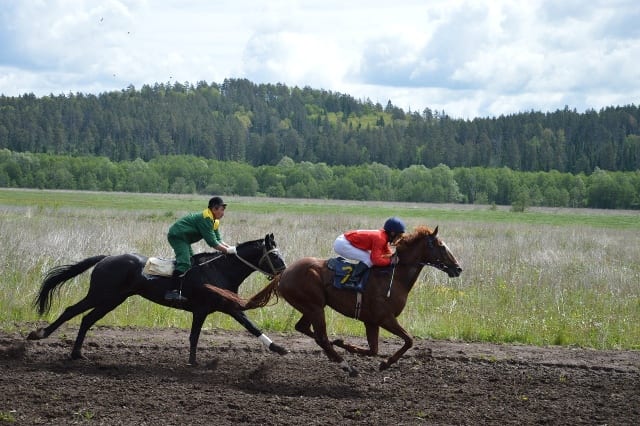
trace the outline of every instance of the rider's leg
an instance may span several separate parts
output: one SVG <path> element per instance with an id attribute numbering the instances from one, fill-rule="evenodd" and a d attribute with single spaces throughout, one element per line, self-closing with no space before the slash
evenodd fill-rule
<path id="1" fill-rule="evenodd" d="M 372 264 L 370 257 L 370 253 L 366 251 L 353 246 L 342 234 L 334 242 L 333 248 L 336 253 L 341 256 L 347 259 L 356 260 L 365 263 L 369 268 Z"/>
<path id="2" fill-rule="evenodd" d="M 184 273 L 176 269 L 173 273 L 171 281 L 173 288 L 168 290 L 165 294 L 165 300 L 183 302 L 188 299 L 182 295 L 182 282 L 184 275 Z"/>
<path id="3" fill-rule="evenodd" d="M 165 295 L 165 300 L 182 302 L 187 300 L 182 294 L 181 290 L 182 286 L 182 279 L 185 272 L 191 267 L 191 247 L 189 243 L 181 239 L 170 236 L 167 239 L 174 250 L 176 257 L 176 265 L 171 282 L 173 288 L 167 291 Z"/>
<path id="4" fill-rule="evenodd" d="M 352 272 L 349 281 L 355 282 L 359 282 L 362 276 L 372 264 L 369 252 L 355 247 L 341 234 L 334 242 L 334 251 L 341 256 L 345 258 L 359 261 Z"/>
<path id="5" fill-rule="evenodd" d="M 363 262 L 359 262 L 356 266 L 351 274 L 350 280 L 357 282 L 359 282 L 363 275 L 369 268 L 367 264 Z"/>

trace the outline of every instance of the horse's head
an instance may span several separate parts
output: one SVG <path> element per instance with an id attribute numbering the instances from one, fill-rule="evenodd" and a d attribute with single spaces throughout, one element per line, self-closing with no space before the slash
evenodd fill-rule
<path id="1" fill-rule="evenodd" d="M 400 261 L 414 261 L 420 264 L 432 266 L 447 273 L 451 277 L 457 277 L 461 274 L 462 270 L 458 262 L 447 246 L 441 239 L 437 237 L 438 229 L 437 225 L 433 231 L 426 227 L 422 226 L 417 228 L 415 232 L 404 236 L 398 243 L 398 252 L 400 257 Z"/>
<path id="2" fill-rule="evenodd" d="M 241 260 L 256 270 L 263 273 L 268 276 L 272 277 L 283 271 L 287 266 L 277 247 L 273 233 L 266 235 L 263 240 L 255 240 L 239 244 L 236 248 L 236 256 Z"/>

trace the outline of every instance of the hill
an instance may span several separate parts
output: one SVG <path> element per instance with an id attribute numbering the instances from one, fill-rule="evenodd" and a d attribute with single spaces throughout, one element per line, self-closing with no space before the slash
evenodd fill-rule
<path id="1" fill-rule="evenodd" d="M 463 120 L 451 118 L 443 111 L 405 111 L 389 103 L 385 106 L 344 94 L 310 88 L 289 87 L 279 84 L 255 84 L 245 79 L 229 79 L 220 84 L 208 83 L 143 86 L 139 90 L 132 86 L 123 90 L 96 95 L 80 93 L 39 98 L 31 94 L 15 97 L 0 96 L 0 148 L 22 152 L 100 156 L 115 161 L 151 160 L 164 155 L 189 155 L 222 161 L 237 161 L 256 166 L 277 164 L 284 156 L 297 162 L 325 163 L 330 166 L 380 163 L 396 170 L 419 164 L 429 168 L 442 164 L 452 167 L 504 167 L 518 171 L 552 171 L 590 174 L 597 168 L 610 171 L 635 171 L 640 169 L 640 108 L 634 105 L 609 107 L 598 111 L 577 112 L 568 108 L 552 112 L 524 112 L 506 116 Z"/>

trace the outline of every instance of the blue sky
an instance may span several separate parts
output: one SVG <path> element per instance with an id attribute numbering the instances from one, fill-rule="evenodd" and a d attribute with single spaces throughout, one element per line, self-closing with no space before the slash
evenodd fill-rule
<path id="1" fill-rule="evenodd" d="M 476 0 L 364 1 L 122 0 L 0 0 L 0 95 L 13 96 L 30 93 L 40 96 L 72 93 L 99 93 L 147 84 L 202 81 L 221 83 L 227 78 L 246 78 L 256 83 L 274 83 L 339 92 L 385 105 L 389 100 L 406 111 L 443 110 L 454 118 L 488 117 L 533 110 L 547 112 L 567 107 L 580 111 L 640 103 L 640 2 L 636 0 L 570 0 L 538 1 Z"/>

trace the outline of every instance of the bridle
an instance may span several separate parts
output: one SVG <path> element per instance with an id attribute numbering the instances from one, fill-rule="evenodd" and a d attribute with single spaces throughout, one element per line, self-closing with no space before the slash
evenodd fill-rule
<path id="1" fill-rule="evenodd" d="M 447 271 L 448 267 L 441 259 L 439 254 L 437 255 L 438 261 L 418 262 L 417 265 L 420 266 L 430 266 L 443 271 Z M 387 293 L 386 297 L 388 298 L 390 297 L 393 280 L 395 274 L 395 270 L 398 264 L 398 263 L 393 265 L 391 277 L 389 284 Z M 434 251 L 435 246 L 434 242 L 438 239 L 432 236 L 427 236 L 427 245 L 430 251 Z"/>
<path id="2" fill-rule="evenodd" d="M 260 259 L 256 266 L 242 257 L 236 252 L 235 255 L 238 259 L 254 270 L 261 273 L 266 276 L 271 280 L 271 279 L 285 268 L 279 270 L 275 268 L 271 259 L 270 255 L 274 253 L 279 254 L 279 250 L 275 247 L 269 250 L 267 250 L 266 246 L 262 246 L 263 254 Z M 261 265 L 266 258 L 268 265 L 272 272 L 267 272 L 261 268 Z"/>
<path id="3" fill-rule="evenodd" d="M 437 253 L 437 260 L 435 261 L 423 262 L 417 263 L 421 266 L 430 266 L 440 270 L 445 271 L 449 269 L 445 262 L 441 259 L 440 253 Z M 428 236 L 427 241 L 427 245 L 429 249 L 433 252 L 435 248 L 435 242 L 438 242 L 437 238 L 433 237 L 429 238 Z M 442 242 L 438 245 L 444 245 Z M 445 247 L 446 250 L 446 244 Z"/>
<path id="4" fill-rule="evenodd" d="M 275 247 L 271 249 L 267 250 L 266 245 L 262 247 L 263 254 L 259 260 L 258 259 L 257 265 L 255 265 L 241 256 L 236 252 L 235 255 L 239 260 L 248 266 L 255 271 L 259 272 L 266 276 L 271 280 L 276 275 L 286 268 L 286 264 L 283 269 L 278 269 L 274 266 L 270 255 L 274 253 L 279 254 L 279 250 Z M 211 262 L 224 255 L 222 252 L 210 259 L 199 264 L 199 265 L 203 265 Z M 265 258 L 268 263 L 268 265 L 271 270 L 271 273 L 261 268 L 261 264 L 265 261 Z"/>

